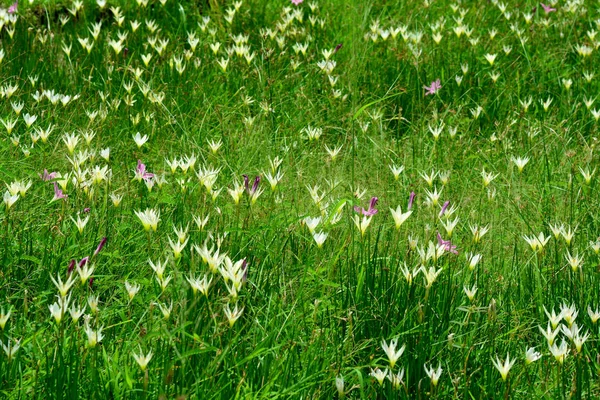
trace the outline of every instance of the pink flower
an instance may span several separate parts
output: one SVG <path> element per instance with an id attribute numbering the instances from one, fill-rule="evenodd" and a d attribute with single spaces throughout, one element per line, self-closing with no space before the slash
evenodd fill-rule
<path id="1" fill-rule="evenodd" d="M 430 87 L 424 86 L 423 87 L 426 91 L 425 95 L 432 95 L 434 94 L 441 89 L 442 86 L 441 85 L 440 79 L 435 80 L 437 81 L 432 82 Z"/>
<path id="2" fill-rule="evenodd" d="M 55 181 L 54 184 L 54 197 L 52 201 L 55 201 L 60 199 L 64 199 L 68 197 L 67 195 L 63 193 L 63 191 L 59 188 L 57 183 Z"/>
<path id="3" fill-rule="evenodd" d="M 143 179 L 147 181 L 153 178 L 154 174 L 148 172 L 147 173 L 145 164 L 142 163 L 139 159 L 137 165 L 135 172 L 135 179 L 137 179 L 141 181 Z"/>
<path id="4" fill-rule="evenodd" d="M 48 173 L 47 169 L 44 169 L 44 170 L 43 174 L 38 174 L 39 177 L 44 181 L 49 181 L 55 178 L 57 174 L 56 172 Z"/>
<path id="5" fill-rule="evenodd" d="M 378 201 L 378 197 L 372 197 L 371 201 L 370 202 L 368 210 L 366 210 L 362 207 L 356 206 L 354 208 L 355 212 L 360 213 L 361 213 L 365 216 L 370 216 L 374 215 L 378 213 L 378 211 L 375 207 Z"/>
<path id="6" fill-rule="evenodd" d="M 10 14 L 16 13 L 17 11 L 18 5 L 18 1 L 16 1 L 8 8 L 7 12 Z"/>
<path id="7" fill-rule="evenodd" d="M 546 14 L 557 11 L 556 10 L 556 9 L 550 6 L 543 3 L 540 3 Z"/>
<path id="8" fill-rule="evenodd" d="M 443 240 L 440 234 L 438 232 L 437 236 L 438 242 L 440 246 L 443 246 L 445 251 L 448 251 L 454 254 L 458 254 L 458 252 L 456 249 L 457 246 L 453 244 L 450 240 Z"/>
<path id="9" fill-rule="evenodd" d="M 302 0 L 291 0 L 291 1 L 294 5 L 298 5 L 302 3 L 304 1 Z"/>

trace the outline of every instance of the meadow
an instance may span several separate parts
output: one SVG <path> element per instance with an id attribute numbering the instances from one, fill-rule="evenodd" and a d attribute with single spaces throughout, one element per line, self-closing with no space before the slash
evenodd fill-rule
<path id="1" fill-rule="evenodd" d="M 189 0 L 29 0 L 3 4 L 0 13 L 0 334 L 0 397 L 8 399 L 302 399 L 341 398 L 479 399 L 596 398 L 600 396 L 600 247 L 598 165 L 600 3 L 580 0 L 557 1 L 365 0 Z"/>

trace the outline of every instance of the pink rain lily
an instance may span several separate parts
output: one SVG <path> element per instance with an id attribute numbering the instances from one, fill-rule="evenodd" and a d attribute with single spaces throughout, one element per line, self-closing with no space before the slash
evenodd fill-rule
<path id="1" fill-rule="evenodd" d="M 291 0 L 291 1 L 294 5 L 298 5 L 302 3 L 304 1 L 302 0 Z"/>
<path id="2" fill-rule="evenodd" d="M 145 164 L 142 163 L 139 159 L 138 162 L 135 172 L 135 179 L 140 180 L 141 182 L 142 179 L 147 181 L 153 178 L 154 174 L 148 172 L 147 173 Z"/>
<path id="3" fill-rule="evenodd" d="M 68 195 L 64 194 L 62 190 L 59 188 L 57 183 L 55 181 L 54 184 L 54 197 L 52 201 L 55 201 L 60 199 L 64 199 L 68 197 Z"/>
<path id="4" fill-rule="evenodd" d="M 46 182 L 51 180 L 55 178 L 57 174 L 56 172 L 49 173 L 45 168 L 43 174 L 38 174 L 38 175 L 42 180 Z"/>
<path id="5" fill-rule="evenodd" d="M 437 237 L 439 245 L 444 247 L 444 250 L 450 252 L 454 254 L 458 254 L 458 251 L 456 250 L 457 246 L 453 244 L 450 240 L 443 240 L 440 234 L 438 232 Z"/>
<path id="6" fill-rule="evenodd" d="M 546 14 L 557 11 L 555 10 L 557 9 L 550 6 L 543 3 L 540 3 Z"/>
<path id="7" fill-rule="evenodd" d="M 439 217 L 441 218 L 444 214 L 450 204 L 450 201 L 445 201 L 438 216 Z"/>
<path id="8" fill-rule="evenodd" d="M 93 256 L 96 256 L 102 249 L 105 245 L 107 241 L 107 237 L 103 237 L 97 247 L 97 248 L 94 253 Z"/>
<path id="9" fill-rule="evenodd" d="M 10 14 L 16 13 L 18 8 L 18 2 L 16 1 L 8 8 L 7 12 Z"/>
<path id="10" fill-rule="evenodd" d="M 431 83 L 430 87 L 424 86 L 423 87 L 426 91 L 425 95 L 432 95 L 436 93 L 442 88 L 441 84 L 440 79 L 437 79 L 437 80 Z"/>
<path id="11" fill-rule="evenodd" d="M 252 187 L 250 189 L 249 183 L 249 179 L 248 175 L 243 175 L 245 188 L 249 196 L 253 196 L 254 194 L 257 190 L 261 179 L 260 175 L 257 175 L 254 180 Z"/>
<path id="12" fill-rule="evenodd" d="M 365 210 L 363 207 L 357 206 L 354 207 L 355 212 L 360 213 L 361 213 L 365 216 L 370 216 L 374 215 L 378 213 L 378 210 L 374 208 L 377 205 L 378 199 L 377 197 L 372 197 L 371 201 L 370 201 L 368 210 Z"/>
<path id="13" fill-rule="evenodd" d="M 416 194 L 415 192 L 411 192 L 409 198 L 409 200 L 407 208 L 409 210 L 411 210 L 414 202 L 415 196 L 416 198 Z"/>

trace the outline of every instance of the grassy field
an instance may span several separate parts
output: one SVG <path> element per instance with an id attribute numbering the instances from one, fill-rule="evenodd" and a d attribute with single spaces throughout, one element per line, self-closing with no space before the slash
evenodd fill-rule
<path id="1" fill-rule="evenodd" d="M 0 211 L 0 397 L 8 399 L 412 398 L 423 399 L 594 398 L 600 396 L 600 249 L 598 159 L 600 9 L 594 1 L 460 1 L 213 0 L 27 1 L 0 9 L 0 180 L 3 184 Z"/>

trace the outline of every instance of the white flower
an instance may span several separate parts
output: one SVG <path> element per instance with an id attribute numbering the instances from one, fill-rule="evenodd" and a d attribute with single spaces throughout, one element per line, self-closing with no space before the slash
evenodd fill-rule
<path id="1" fill-rule="evenodd" d="M 412 213 L 412 210 L 409 210 L 404 213 L 402 213 L 402 211 L 401 206 L 397 206 L 395 210 L 391 208 L 390 209 L 392 216 L 394 220 L 396 229 L 399 229 L 401 226 L 408 218 Z"/>
<path id="2" fill-rule="evenodd" d="M 431 382 L 434 387 L 437 386 L 438 382 L 443 370 L 442 371 L 441 364 L 439 364 L 437 370 L 432 367 L 428 367 L 427 364 L 424 364 L 424 368 L 426 373 L 431 380 Z"/>
<path id="3" fill-rule="evenodd" d="M 148 135 L 141 136 L 141 135 L 138 131 L 133 137 L 133 139 L 138 147 L 139 148 L 141 148 L 148 140 Z"/>
<path id="4" fill-rule="evenodd" d="M 496 360 L 492 360 L 493 364 L 500 373 L 503 381 L 506 381 L 509 372 L 516 360 L 517 359 L 510 360 L 510 356 L 507 352 L 507 357 L 503 364 L 497 356 Z"/>
<path id="5" fill-rule="evenodd" d="M 145 371 L 146 368 L 151 359 L 152 359 L 153 355 L 152 351 L 150 350 L 147 355 L 144 355 L 140 346 L 140 350 L 139 354 L 132 353 L 132 355 L 142 371 Z"/>
<path id="6" fill-rule="evenodd" d="M 135 213 L 138 217 L 142 223 L 145 230 L 150 232 L 151 228 L 155 233 L 157 230 L 157 225 L 160 220 L 160 212 L 153 209 L 148 208 L 144 211 L 135 211 Z"/>
<path id="7" fill-rule="evenodd" d="M 320 248 L 322 247 L 325 240 L 327 239 L 328 235 L 327 233 L 321 232 L 315 232 L 313 235 L 313 239 L 314 239 L 318 247 Z"/>
<path id="8" fill-rule="evenodd" d="M 397 350 L 396 349 L 398 338 L 391 339 L 389 346 L 384 339 L 381 344 L 381 345 L 388 358 L 390 364 L 390 368 L 393 369 L 397 361 L 402 355 L 405 349 L 405 344 Z"/>

